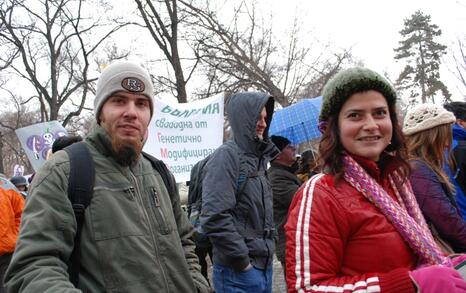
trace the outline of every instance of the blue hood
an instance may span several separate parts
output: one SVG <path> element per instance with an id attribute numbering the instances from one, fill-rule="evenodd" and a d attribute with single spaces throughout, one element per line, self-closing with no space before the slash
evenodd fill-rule
<path id="1" fill-rule="evenodd" d="M 452 128 L 453 134 L 453 142 L 452 149 L 454 149 L 459 141 L 466 140 L 466 130 L 464 129 L 456 123 L 455 123 Z"/>
<path id="2" fill-rule="evenodd" d="M 453 134 L 454 139 L 461 140 L 466 140 L 466 130 L 460 126 L 456 123 L 452 126 Z"/>

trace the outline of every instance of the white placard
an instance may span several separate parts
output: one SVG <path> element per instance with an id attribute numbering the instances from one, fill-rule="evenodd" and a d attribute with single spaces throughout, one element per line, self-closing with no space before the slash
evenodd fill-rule
<path id="1" fill-rule="evenodd" d="M 224 95 L 222 94 L 210 98 L 182 104 L 178 103 L 175 104 L 155 99 L 154 110 L 153 117 L 149 126 L 149 133 L 148 138 L 144 147 L 144 151 L 164 161 L 173 173 L 177 182 L 182 182 L 189 181 L 190 173 L 191 169 L 194 164 L 214 151 L 223 141 L 224 109 Z"/>

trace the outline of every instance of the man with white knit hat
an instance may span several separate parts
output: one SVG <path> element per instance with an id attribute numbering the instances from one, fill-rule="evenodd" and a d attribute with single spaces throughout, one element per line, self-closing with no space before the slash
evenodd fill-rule
<path id="1" fill-rule="evenodd" d="M 156 163 L 162 163 L 141 155 L 144 140 L 153 111 L 153 87 L 149 73 L 137 64 L 125 61 L 118 61 L 104 69 L 98 81 L 94 105 L 96 123 L 82 143 L 89 150 L 94 166 L 95 174 L 92 198 L 83 213 L 84 220 L 80 234 L 77 224 L 76 210 L 72 205 L 67 193 L 71 171 L 69 150 L 56 152 L 52 158 L 45 163 L 32 182 L 28 204 L 24 212 L 17 247 L 5 279 L 11 292 L 42 292 L 46 291 L 63 292 L 209 292 L 208 283 L 201 274 L 192 239 L 192 228 L 182 210 L 173 177 L 166 167 L 154 169 Z M 78 248 L 79 263 L 77 278 L 73 263 L 75 253 Z M 76 245 L 77 233 L 80 237 Z"/>

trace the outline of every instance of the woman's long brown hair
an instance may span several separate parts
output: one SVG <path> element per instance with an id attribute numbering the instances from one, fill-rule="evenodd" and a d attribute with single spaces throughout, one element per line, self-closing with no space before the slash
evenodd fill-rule
<path id="1" fill-rule="evenodd" d="M 319 146 L 319 152 L 318 163 L 320 168 L 326 172 L 335 176 L 335 182 L 342 178 L 344 171 L 342 160 L 344 149 L 339 137 L 338 118 L 338 114 L 337 114 L 329 117 L 327 126 L 321 138 Z M 391 144 L 388 145 L 385 151 L 390 152 L 400 164 L 400 169 L 404 175 L 403 181 L 408 179 L 410 171 L 409 163 L 407 161 L 407 151 L 405 141 L 398 120 L 396 108 L 396 105 L 393 103 L 388 105 L 393 130 L 392 135 Z"/>
<path id="2" fill-rule="evenodd" d="M 427 163 L 436 174 L 441 182 L 449 189 L 450 195 L 454 193 L 454 186 L 450 181 L 447 174 L 443 171 L 443 167 L 446 161 L 448 160 L 445 155 L 445 150 L 449 153 L 451 152 L 452 134 L 451 124 L 443 124 L 436 127 L 413 134 L 407 137 L 407 147 L 410 158 L 419 159 Z"/>

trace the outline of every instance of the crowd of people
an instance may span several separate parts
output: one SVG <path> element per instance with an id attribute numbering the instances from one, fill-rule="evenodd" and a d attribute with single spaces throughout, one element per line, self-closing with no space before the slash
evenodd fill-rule
<path id="1" fill-rule="evenodd" d="M 317 151 L 307 150 L 296 160 L 296 148 L 287 137 L 268 135 L 276 102 L 272 96 L 258 92 L 238 92 L 228 98 L 226 110 L 231 128 L 231 137 L 195 169 L 196 176 L 200 176 L 201 197 L 197 199 L 198 223 L 193 224 L 180 206 L 180 198 L 172 175 L 162 162 L 143 153 L 149 123 L 154 113 L 154 89 L 149 73 L 134 62 L 118 61 L 105 68 L 98 80 L 94 106 L 95 122 L 86 138 L 64 137 L 55 142 L 52 155 L 34 176 L 29 187 L 24 177 L 11 177 L 18 190 L 0 188 L 0 292 L 231 292 L 272 293 L 273 255 L 281 262 L 288 292 L 466 292 L 466 283 L 460 267 L 466 260 L 466 189 L 466 102 L 455 102 L 445 105 L 423 104 L 410 108 L 402 121 L 394 87 L 380 74 L 365 68 L 352 68 L 340 71 L 325 84 L 318 128 L 322 134 Z M 197 247 L 194 235 L 205 234 L 209 243 L 209 249 Z M 212 255 L 212 284 L 208 280 L 205 255 Z M 89 172 L 77 172 L 78 165 L 85 166 Z"/>

